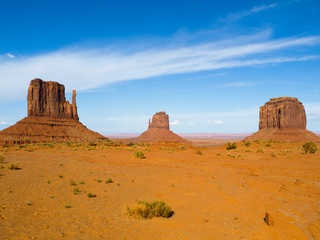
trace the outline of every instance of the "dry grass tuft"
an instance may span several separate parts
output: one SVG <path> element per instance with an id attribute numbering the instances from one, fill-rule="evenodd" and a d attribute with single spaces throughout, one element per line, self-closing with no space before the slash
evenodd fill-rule
<path id="1" fill-rule="evenodd" d="M 162 201 L 155 201 L 151 202 L 143 201 L 137 201 L 137 204 L 132 208 L 127 207 L 126 210 L 126 214 L 130 217 L 137 218 L 150 219 L 154 217 L 159 217 L 170 218 L 173 214 L 174 213 L 171 208 L 171 207 Z"/>

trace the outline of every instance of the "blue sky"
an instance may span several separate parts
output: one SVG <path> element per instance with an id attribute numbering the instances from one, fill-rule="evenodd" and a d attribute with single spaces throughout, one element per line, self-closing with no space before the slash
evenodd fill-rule
<path id="1" fill-rule="evenodd" d="M 179 133 L 233 133 L 254 132 L 258 130 L 259 107 L 272 97 L 289 96 L 296 97 L 305 105 L 308 122 L 307 129 L 320 132 L 320 2 L 316 0 L 262 1 L 186 1 L 104 1 L 98 0 L 84 1 L 78 0 L 30 1 L 1 0 L 0 5 L 0 129 L 6 128 L 27 115 L 26 95 L 29 82 L 37 77 L 47 81 L 57 81 L 65 85 L 67 98 L 71 101 L 71 91 L 76 88 L 79 120 L 89 128 L 104 134 L 113 133 L 138 133 L 146 130 L 149 118 L 158 111 L 165 111 L 169 114 L 172 130 Z"/>

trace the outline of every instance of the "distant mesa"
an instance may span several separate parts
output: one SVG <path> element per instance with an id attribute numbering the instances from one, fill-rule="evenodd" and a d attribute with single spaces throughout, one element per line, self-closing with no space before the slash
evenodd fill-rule
<path id="1" fill-rule="evenodd" d="M 76 102 L 76 91 L 73 89 L 72 105 L 65 98 L 65 89 L 64 85 L 54 82 L 49 81 L 47 82 L 37 78 L 30 82 L 30 85 L 28 89 L 28 117 L 21 120 L 12 126 L 0 131 L 0 143 L 17 144 L 21 144 L 31 142 L 71 142 L 94 141 L 105 138 L 105 137 L 88 129 L 82 124 L 79 121 Z"/>
<path id="2" fill-rule="evenodd" d="M 169 129 L 169 116 L 163 111 L 156 113 L 152 118 L 152 123 L 149 118 L 149 126 L 148 130 L 142 133 L 138 138 L 138 140 L 146 142 L 182 142 L 189 143 L 188 141 L 174 133 Z"/>
<path id="3" fill-rule="evenodd" d="M 310 131 L 306 130 L 306 116 L 304 107 L 300 101 L 296 98 L 288 97 L 279 97 L 277 98 L 272 98 L 262 106 L 260 108 L 259 131 L 250 136 L 245 139 L 245 141 L 260 140 L 266 141 L 271 140 L 279 141 L 298 142 L 309 141 L 320 142 L 320 138 Z"/>

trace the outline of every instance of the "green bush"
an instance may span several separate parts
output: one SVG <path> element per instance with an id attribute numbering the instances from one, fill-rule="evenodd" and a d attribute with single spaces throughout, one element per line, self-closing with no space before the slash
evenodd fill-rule
<path id="1" fill-rule="evenodd" d="M 106 183 L 113 183 L 113 182 L 112 178 L 108 178 L 106 181 Z"/>
<path id="2" fill-rule="evenodd" d="M 127 206 L 127 210 L 126 214 L 131 217 L 137 218 L 150 219 L 154 217 L 159 217 L 170 218 L 173 214 L 172 208 L 162 201 L 146 202 L 148 201 L 137 201 L 137 204 L 132 209 L 128 207 Z"/>
<path id="3" fill-rule="evenodd" d="M 98 145 L 94 142 L 90 142 L 89 141 L 88 146 L 96 146 Z"/>
<path id="4" fill-rule="evenodd" d="M 136 151 L 134 154 L 135 158 L 145 158 L 144 153 L 141 151 Z"/>
<path id="5" fill-rule="evenodd" d="M 18 164 L 12 163 L 8 163 L 6 167 L 7 169 L 14 170 L 18 170 L 19 168 Z"/>
<path id="6" fill-rule="evenodd" d="M 256 152 L 257 153 L 264 153 L 263 149 L 259 148 Z"/>
<path id="7" fill-rule="evenodd" d="M 89 193 L 86 195 L 90 198 L 92 198 L 96 197 L 96 195 L 91 193 Z"/>
<path id="8" fill-rule="evenodd" d="M 198 150 L 194 153 L 197 154 L 202 155 L 203 153 L 199 150 Z"/>
<path id="9" fill-rule="evenodd" d="M 306 153 L 315 153 L 317 150 L 317 145 L 315 143 L 311 142 L 306 142 L 302 147 L 302 148 L 305 152 Z"/>
<path id="10" fill-rule="evenodd" d="M 229 150 L 238 148 L 237 147 L 235 141 L 234 143 L 230 143 L 230 141 L 227 145 L 226 149 Z"/>

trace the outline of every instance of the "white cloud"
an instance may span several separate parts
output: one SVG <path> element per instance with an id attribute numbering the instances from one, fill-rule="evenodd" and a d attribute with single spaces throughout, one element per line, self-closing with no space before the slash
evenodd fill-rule
<path id="1" fill-rule="evenodd" d="M 6 54 L 7 56 L 8 57 L 12 59 L 16 57 L 12 54 L 8 53 Z"/>
<path id="2" fill-rule="evenodd" d="M 208 123 L 217 124 L 223 124 L 223 121 L 221 120 L 214 120 L 216 121 L 209 120 Z"/>
<path id="3" fill-rule="evenodd" d="M 223 88 L 236 87 L 245 87 L 254 85 L 252 83 L 240 82 L 235 82 L 233 83 L 229 83 L 222 85 Z"/>
<path id="4" fill-rule="evenodd" d="M 6 121 L 2 121 L 1 120 L 0 125 L 5 125 L 10 124 Z"/>
<path id="5" fill-rule="evenodd" d="M 178 42 L 174 47 L 170 44 L 165 46 L 142 49 L 138 51 L 130 50 L 122 51 L 126 46 L 118 46 L 117 48 L 107 47 L 84 49 L 71 48 L 34 56 L 16 57 L 14 62 L 4 58 L 0 58 L 0 103 L 25 99 L 28 85 L 31 80 L 37 77 L 47 81 L 57 81 L 66 85 L 68 92 L 73 89 L 82 90 L 94 89 L 115 82 L 147 78 L 171 74 L 180 74 L 203 71 L 252 66 L 285 62 L 308 61 L 319 57 L 314 55 L 296 56 L 285 56 L 273 57 L 268 55 L 293 47 L 315 45 L 320 43 L 320 36 L 314 36 L 273 40 L 265 40 L 265 34 L 255 34 L 247 37 L 240 36 L 231 40 L 206 42 L 188 46 L 182 45 Z"/>
<path id="6" fill-rule="evenodd" d="M 252 8 L 249 10 L 232 13 L 228 14 L 226 18 L 224 18 L 220 19 L 221 22 L 230 23 L 230 22 L 234 22 L 241 19 L 241 18 L 257 13 L 267 9 L 273 8 L 277 6 L 277 4 L 275 3 L 272 4 L 259 6 L 256 6 Z"/>
<path id="7" fill-rule="evenodd" d="M 174 126 L 175 125 L 181 125 L 181 124 L 178 120 L 174 120 L 176 121 L 170 122 L 170 125 Z"/>

